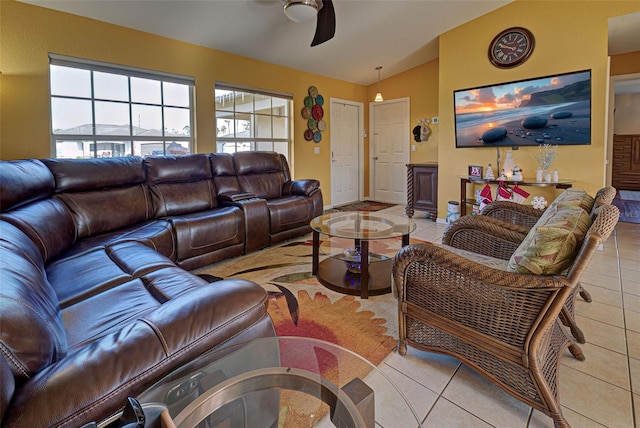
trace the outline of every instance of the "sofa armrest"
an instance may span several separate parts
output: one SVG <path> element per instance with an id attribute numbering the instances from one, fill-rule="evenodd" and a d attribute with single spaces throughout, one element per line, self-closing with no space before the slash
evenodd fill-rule
<path id="1" fill-rule="evenodd" d="M 255 198 L 255 194 L 248 192 L 233 193 L 229 192 L 230 193 L 222 193 L 218 194 L 218 198 L 223 205 L 226 202 L 232 203 L 235 202 L 248 199 Z"/>
<path id="2" fill-rule="evenodd" d="M 508 260 L 524 239 L 529 231 L 526 227 L 504 222 L 494 218 L 483 216 L 464 216 L 453 223 L 448 227 L 443 236 L 442 243 L 449 246 L 505 260 Z"/>
<path id="3" fill-rule="evenodd" d="M 524 226 L 529 228 L 533 227 L 544 211 L 536 209 L 530 206 L 508 201 L 496 201 L 484 207 L 481 214 L 487 216 L 502 220 L 506 222 Z"/>
<path id="4" fill-rule="evenodd" d="M 302 180 L 297 180 L 285 182 L 283 186 L 283 195 L 288 196 L 298 195 L 303 196 L 310 196 L 319 189 L 320 184 L 318 180 L 314 179 L 306 179 Z"/>

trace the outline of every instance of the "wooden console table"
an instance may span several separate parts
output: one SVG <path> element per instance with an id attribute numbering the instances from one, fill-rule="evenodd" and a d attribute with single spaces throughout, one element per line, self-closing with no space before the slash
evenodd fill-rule
<path id="1" fill-rule="evenodd" d="M 407 217 L 412 218 L 415 210 L 425 211 L 430 214 L 431 220 L 435 221 L 437 216 L 437 200 L 438 178 L 438 164 L 407 164 L 407 205 L 405 210 Z"/>
<path id="2" fill-rule="evenodd" d="M 460 215 L 463 216 L 467 214 L 467 205 L 471 205 L 475 203 L 475 198 L 471 199 L 467 199 L 467 184 L 473 183 L 476 184 L 482 184 L 486 183 L 493 184 L 498 184 L 501 182 L 497 180 L 474 180 L 470 179 L 466 176 L 459 176 L 460 180 Z M 540 187 L 554 187 L 558 189 L 564 189 L 571 188 L 574 180 L 562 180 L 558 182 L 536 182 L 535 179 L 526 179 L 523 181 L 503 181 L 504 184 L 509 185 L 529 186 Z"/>

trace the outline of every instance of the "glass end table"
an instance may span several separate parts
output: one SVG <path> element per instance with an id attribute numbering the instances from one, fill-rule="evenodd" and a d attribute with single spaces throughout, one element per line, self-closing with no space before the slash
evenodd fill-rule
<path id="1" fill-rule="evenodd" d="M 321 215 L 309 222 L 313 232 L 313 251 L 312 272 L 321 284 L 334 291 L 346 294 L 357 295 L 364 299 L 372 295 L 378 295 L 391 292 L 391 270 L 394 256 L 370 252 L 370 241 L 400 239 L 403 247 L 409 244 L 409 236 L 416 228 L 415 222 L 405 217 L 371 212 L 341 212 Z M 353 243 L 347 248 L 324 245 L 321 249 L 320 235 L 346 239 Z M 320 252 L 329 256 L 320 262 Z"/>
<path id="2" fill-rule="evenodd" d="M 149 388 L 137 398 L 148 417 L 147 426 L 160 427 L 159 418 L 169 415 L 176 427 L 204 427 L 211 428 L 234 427 L 270 428 L 275 427 L 294 428 L 316 427 L 373 428 L 379 426 L 421 427 L 419 420 L 404 396 L 384 373 L 364 358 L 340 346 L 317 339 L 298 337 L 273 337 L 258 339 L 211 352 L 180 368 Z"/>

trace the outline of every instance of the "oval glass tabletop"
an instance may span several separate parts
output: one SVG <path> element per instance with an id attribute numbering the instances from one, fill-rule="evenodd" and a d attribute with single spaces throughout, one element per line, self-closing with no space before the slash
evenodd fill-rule
<path id="1" fill-rule="evenodd" d="M 259 339 L 207 353 L 164 378 L 137 397 L 143 408 L 157 407 L 168 412 L 177 427 L 193 427 L 203 423 L 208 427 L 248 426 L 253 427 L 356 427 L 371 428 L 383 426 L 421 427 L 420 422 L 404 396 L 388 377 L 373 364 L 355 353 L 338 345 L 317 339 L 298 337 L 273 337 Z"/>
<path id="2" fill-rule="evenodd" d="M 367 240 L 375 240 L 399 237 L 409 234 L 415 230 L 416 226 L 415 222 L 408 218 L 404 217 L 378 213 L 374 212 L 340 212 L 325 214 L 317 217 L 312 220 L 310 224 L 311 228 L 315 231 L 325 235 L 344 238 Z"/>

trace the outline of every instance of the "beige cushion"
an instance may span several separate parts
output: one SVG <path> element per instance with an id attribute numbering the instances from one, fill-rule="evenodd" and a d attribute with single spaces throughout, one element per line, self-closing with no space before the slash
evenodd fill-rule
<path id="1" fill-rule="evenodd" d="M 529 232 L 521 244 L 513 254 L 508 263 L 508 270 L 523 273 L 528 273 L 540 275 L 552 275 L 559 274 L 570 267 L 581 244 L 591 224 L 591 218 L 587 212 L 579 206 L 560 204 L 556 204 L 548 209 Z"/>
<path id="2" fill-rule="evenodd" d="M 492 257 L 457 248 L 442 244 L 434 243 L 434 245 L 437 245 L 465 258 L 476 262 L 484 265 L 488 267 L 505 271 L 507 270 L 507 260 Z"/>
<path id="3" fill-rule="evenodd" d="M 551 206 L 562 204 L 569 204 L 579 206 L 587 212 L 591 212 L 594 204 L 594 198 L 581 189 L 570 188 L 565 190 L 552 202 Z"/>

